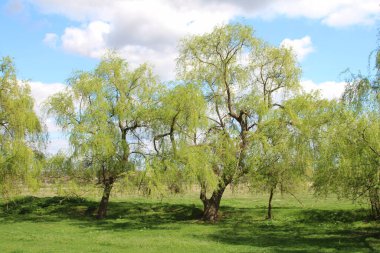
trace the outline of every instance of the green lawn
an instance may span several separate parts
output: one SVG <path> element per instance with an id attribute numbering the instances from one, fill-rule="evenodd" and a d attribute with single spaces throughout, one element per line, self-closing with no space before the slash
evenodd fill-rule
<path id="1" fill-rule="evenodd" d="M 93 218 L 92 214 L 98 203 L 90 199 L 54 197 L 24 197 L 8 205 L 8 211 L 3 203 L 0 213 L 0 252 L 144 252 L 293 252 L 380 252 L 380 223 L 368 220 L 368 211 L 347 201 L 338 201 L 334 198 L 323 199 L 305 198 L 303 207 L 291 197 L 278 197 L 274 201 L 274 221 L 264 220 L 266 198 L 228 196 L 222 200 L 221 219 L 218 223 L 212 224 L 199 221 L 201 204 L 195 195 L 193 196 L 180 196 L 161 200 L 139 198 L 111 199 L 108 218 L 102 222 Z"/>

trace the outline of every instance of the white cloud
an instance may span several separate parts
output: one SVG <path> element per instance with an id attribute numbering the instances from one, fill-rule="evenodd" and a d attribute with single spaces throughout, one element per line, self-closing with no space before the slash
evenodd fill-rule
<path id="1" fill-rule="evenodd" d="M 42 12 L 48 14 L 59 14 L 82 24 L 82 26 L 66 28 L 61 37 L 62 46 L 64 50 L 86 56 L 98 58 L 104 53 L 106 48 L 116 49 L 127 54 L 127 60 L 133 64 L 148 61 L 153 62 L 161 76 L 173 77 L 168 72 L 173 69 L 174 63 L 170 61 L 175 58 L 178 40 L 184 36 L 191 34 L 199 34 L 210 31 L 214 26 L 227 23 L 237 17 L 242 16 L 248 18 L 275 18 L 281 16 L 296 18 L 302 17 L 312 19 L 316 19 L 329 26 L 338 27 L 352 25 L 368 25 L 373 24 L 380 19 L 378 0 L 328 0 L 321 1 L 299 0 L 270 0 L 266 1 L 258 0 L 196 0 L 190 1 L 178 0 L 66 0 L 25 0 L 32 3 Z M 304 45 L 295 49 L 301 58 L 312 50 L 310 40 L 310 46 Z M 307 43 L 307 37 L 304 42 L 301 38 L 300 43 Z M 298 43 L 294 39 L 293 44 Z M 166 70 L 165 74 L 162 70 Z"/>
<path id="2" fill-rule="evenodd" d="M 43 41 L 45 44 L 52 48 L 56 48 L 58 40 L 58 35 L 54 33 L 46 33 L 44 38 Z"/>
<path id="3" fill-rule="evenodd" d="M 104 22 L 100 21 L 94 21 L 85 26 L 80 28 L 72 27 L 66 28 L 61 38 L 62 42 L 62 46 L 64 50 L 75 53 L 96 58 L 101 57 L 106 51 L 106 47 L 105 37 L 110 31 L 110 25 Z"/>
<path id="4" fill-rule="evenodd" d="M 328 99 L 332 100 L 333 99 L 339 99 L 343 93 L 345 88 L 346 84 L 345 82 L 340 82 L 328 81 L 320 83 L 316 83 L 310 80 L 304 80 L 300 82 L 302 87 L 306 92 L 317 91 L 319 91 L 322 97 Z"/>
<path id="5" fill-rule="evenodd" d="M 39 114 L 42 112 L 41 107 L 46 99 L 53 94 L 63 90 L 66 86 L 64 84 L 60 83 L 52 83 L 48 84 L 40 82 L 29 82 L 29 84 L 31 88 L 31 92 L 32 96 L 35 100 L 35 109 Z"/>
<path id="6" fill-rule="evenodd" d="M 265 11 L 271 13 L 272 16 L 280 15 L 284 15 L 288 17 L 295 17 L 293 18 L 301 17 L 321 20 L 322 23 L 332 27 L 340 27 L 354 25 L 370 25 L 375 24 L 376 21 L 380 19 L 379 2 L 378 0 L 329 0 L 321 1 L 299 0 L 285 1 L 277 0 L 272 0 L 271 3 Z"/>
<path id="7" fill-rule="evenodd" d="M 175 47 L 173 48 L 168 48 L 160 50 L 155 50 L 151 48 L 142 46 L 126 46 L 118 50 L 119 54 L 126 59 L 130 64 L 132 68 L 136 67 L 140 64 L 147 62 L 153 67 L 154 73 L 160 76 L 164 80 L 171 80 L 175 75 L 175 60 L 178 54 Z"/>
<path id="8" fill-rule="evenodd" d="M 373 24 L 380 18 L 379 5 L 378 0 L 325 0 L 321 1 L 299 0 L 270 0 L 266 1 L 258 0 L 195 0 L 191 1 L 177 0 L 110 0 L 106 1 L 102 0 L 27 0 L 36 5 L 43 13 L 54 13 L 63 15 L 73 20 L 80 21 L 90 21 L 97 20 L 110 21 L 111 19 L 121 17 L 125 19 L 141 16 L 144 21 L 147 16 L 149 20 L 162 19 L 170 20 L 169 25 L 174 26 L 180 24 L 183 19 L 187 19 L 190 13 L 193 20 L 197 22 L 197 15 L 201 13 L 207 13 L 211 17 L 223 13 L 224 17 L 227 13 L 227 21 L 236 16 L 273 18 L 282 15 L 289 17 L 303 17 L 313 19 L 318 19 L 330 26 L 344 26 L 356 24 Z M 172 17 L 167 14 L 174 14 Z M 125 13 L 129 15 L 119 15 Z M 216 22 L 212 22 L 214 26 Z M 203 23 L 202 26 L 208 24 Z M 132 12 L 132 17 L 129 17 Z"/>
<path id="9" fill-rule="evenodd" d="M 309 54 L 314 51 L 314 50 L 310 36 L 306 36 L 300 39 L 293 39 L 295 40 L 289 39 L 284 39 L 279 45 L 283 47 L 292 49 L 298 60 L 301 61 Z"/>
<path id="10" fill-rule="evenodd" d="M 342 6 L 337 8 L 327 16 L 323 18 L 322 22 L 330 26 L 337 27 L 341 27 L 353 25 L 358 24 L 368 25 L 372 25 L 379 20 L 380 14 L 380 2 L 376 0 L 354 1 L 347 1 L 347 4 L 342 4 L 345 3 L 341 0 Z"/>
<path id="11" fill-rule="evenodd" d="M 144 0 L 140 1 L 112 1 L 105 4 L 101 2 L 89 4 L 92 11 L 80 7 L 77 2 L 68 1 L 67 5 L 64 9 L 75 9 L 73 13 L 67 14 L 74 19 L 91 21 L 79 27 L 72 27 L 66 28 L 61 38 L 62 42 L 62 48 L 66 51 L 90 57 L 99 58 L 105 53 L 107 48 L 118 51 L 123 56 L 134 66 L 149 61 L 155 68 L 155 72 L 165 80 L 172 79 L 174 75 L 175 58 L 177 57 L 177 45 L 180 38 L 189 34 L 209 32 L 217 24 L 230 20 L 233 16 L 229 9 L 219 5 L 218 11 L 212 12 L 208 9 L 201 10 L 198 5 L 179 1 L 151 1 Z M 45 8 L 54 12 L 54 7 L 63 6 L 60 1 L 54 4 L 49 1 L 44 3 Z M 64 11 L 59 8 L 59 12 Z"/>

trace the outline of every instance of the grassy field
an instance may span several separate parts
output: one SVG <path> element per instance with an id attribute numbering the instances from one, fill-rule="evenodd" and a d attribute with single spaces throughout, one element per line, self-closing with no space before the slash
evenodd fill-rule
<path id="1" fill-rule="evenodd" d="M 291 197 L 277 197 L 274 201 L 274 220 L 270 221 L 265 220 L 265 212 L 266 198 L 262 197 L 229 195 L 222 200 L 221 219 L 218 223 L 212 224 L 199 221 L 201 204 L 196 195 L 171 197 L 160 200 L 135 197 L 111 199 L 108 218 L 102 221 L 95 220 L 92 215 L 98 203 L 91 199 L 55 197 L 23 197 L 8 205 L 2 204 L 0 214 L 0 252 L 42 252 L 203 252 L 380 252 L 380 223 L 369 219 L 367 210 L 348 201 L 338 201 L 334 198 L 316 199 L 309 196 L 303 198 L 303 207 Z"/>

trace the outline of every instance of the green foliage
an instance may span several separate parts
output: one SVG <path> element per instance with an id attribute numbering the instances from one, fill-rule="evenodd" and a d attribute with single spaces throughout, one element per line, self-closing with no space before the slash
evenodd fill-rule
<path id="1" fill-rule="evenodd" d="M 218 179 L 215 170 L 217 167 L 218 160 L 220 164 L 220 157 L 216 157 L 213 153 L 209 146 L 203 145 L 205 146 L 188 146 L 181 149 L 181 156 L 185 165 L 185 174 L 187 178 L 190 183 L 204 186 L 208 190 L 212 190 L 217 187 Z"/>
<path id="2" fill-rule="evenodd" d="M 368 199 L 374 216 L 380 219 L 380 148 L 379 144 L 380 130 L 380 104 L 378 98 L 379 91 L 377 78 L 365 77 L 357 75 L 349 82 L 342 97 L 341 106 L 339 113 L 335 115 L 334 119 L 328 129 L 325 133 L 323 142 L 318 149 L 317 162 L 317 172 L 315 176 L 315 188 L 320 192 L 325 192 L 332 191 L 344 197 L 349 197 L 355 200 L 362 198 Z"/>
<path id="3" fill-rule="evenodd" d="M 82 161 L 69 156 L 62 152 L 60 152 L 47 158 L 41 172 L 41 179 L 50 187 L 56 189 L 56 195 L 77 196 L 87 187 L 93 186 L 94 180 L 94 176 L 91 170 L 87 170 L 88 166 L 85 161 Z"/>
<path id="4" fill-rule="evenodd" d="M 47 178 L 55 178 L 59 179 L 73 174 L 74 165 L 73 164 L 72 160 L 63 153 L 56 153 L 58 154 L 52 156 L 47 159 L 46 158 L 46 163 L 44 167 L 43 176 Z"/>
<path id="5" fill-rule="evenodd" d="M 138 189 L 146 195 L 163 197 L 169 194 L 182 192 L 183 188 L 190 181 L 185 174 L 189 170 L 184 170 L 187 165 L 185 161 L 189 154 L 183 150 L 187 148 L 189 137 L 195 135 L 198 127 L 204 125 L 205 121 L 203 117 L 205 109 L 205 103 L 201 91 L 197 85 L 189 84 L 178 84 L 172 88 L 162 89 L 158 97 L 157 103 L 152 111 L 154 118 L 150 126 L 152 130 L 153 138 L 153 146 L 155 154 L 147 159 L 145 165 L 145 169 L 139 173 L 139 178 Z"/>
<path id="6" fill-rule="evenodd" d="M 42 148 L 43 138 L 43 128 L 37 116 L 33 110 L 34 103 L 29 86 L 26 82 L 21 82 L 17 79 L 15 67 L 11 58 L 5 57 L 0 60 L 0 195 L 6 198 L 11 197 L 15 192 L 21 188 L 23 183 L 25 183 L 34 188 L 37 186 L 37 180 L 43 158 L 39 150 Z"/>
<path id="7" fill-rule="evenodd" d="M 249 177 L 242 182 L 249 184 L 248 185 L 252 191 L 264 191 L 269 192 L 268 219 L 272 218 L 271 209 L 273 198 L 277 190 L 279 192 L 292 195 L 296 200 L 302 202 L 296 196 L 300 189 L 307 188 L 313 174 L 314 151 L 314 147 L 320 140 L 320 133 L 326 128 L 335 109 L 335 102 L 320 99 L 318 95 L 310 93 L 311 94 L 299 94 L 284 101 L 279 109 L 268 111 L 261 119 L 254 134 L 250 135 L 249 150 L 249 159 L 246 160 L 250 167 Z"/>
<path id="8" fill-rule="evenodd" d="M 350 80 L 348 80 L 344 93 L 342 97 L 342 102 L 348 107 L 352 110 L 358 112 L 368 112 L 370 111 L 380 113 L 380 99 L 379 101 L 380 88 L 378 84 L 376 84 L 374 80 L 371 80 L 367 77 L 360 75 L 352 75 Z"/>
<path id="9" fill-rule="evenodd" d="M 195 131 L 197 127 L 202 126 L 204 123 L 205 103 L 202 93 L 198 86 L 191 84 L 185 84 L 181 85 L 178 85 L 168 91 L 160 96 L 160 106 L 157 111 L 158 116 L 160 120 L 159 122 L 168 125 L 171 123 L 173 118 L 176 117 L 176 123 L 174 127 L 178 129 L 183 132 L 191 132 Z"/>
<path id="10" fill-rule="evenodd" d="M 268 190 L 275 189 L 279 187 L 282 192 L 291 192 L 297 185 L 297 181 L 300 181 L 305 175 L 307 160 L 302 159 L 300 153 L 305 146 L 302 141 L 298 140 L 299 136 L 294 136 L 290 128 L 287 127 L 282 119 L 274 117 L 262 123 L 258 132 L 254 135 L 250 144 L 251 146 L 250 160 L 249 164 L 253 167 L 250 171 L 253 180 L 252 182 L 253 186 L 261 186 Z"/>
<path id="11" fill-rule="evenodd" d="M 86 167 L 95 173 L 103 172 L 99 176 L 116 178 L 129 170 L 133 169 L 141 157 L 135 155 L 143 151 L 142 133 L 152 119 L 152 113 L 159 88 L 157 82 L 148 65 L 144 64 L 133 70 L 128 70 L 128 63 L 112 53 L 104 58 L 93 72 L 78 72 L 68 80 L 70 85 L 64 92 L 53 95 L 48 102 L 49 113 L 54 115 L 58 123 L 69 135 L 70 143 L 74 149 L 74 156 L 89 166 Z"/>
<path id="12" fill-rule="evenodd" d="M 146 150 L 144 139 L 149 134 L 148 127 L 154 118 L 154 107 L 158 103 L 157 98 L 160 91 L 160 86 L 148 65 L 144 64 L 133 70 L 129 69 L 128 63 L 113 53 L 109 53 L 102 60 L 94 71 L 88 72 L 77 72 L 69 80 L 69 87 L 63 92 L 51 96 L 47 103 L 49 113 L 55 116 L 58 124 L 68 133 L 71 146 L 74 148 L 73 158 L 81 164 L 80 168 L 91 173 L 92 178 L 96 178 L 103 188 L 103 194 L 98 211 L 98 218 L 104 218 L 107 212 L 108 200 L 114 183 L 128 172 L 143 164 L 142 158 Z"/>
<path id="13" fill-rule="evenodd" d="M 154 112 L 156 116 L 153 126 L 154 140 L 153 140 L 156 153 L 163 158 L 168 155 L 175 153 L 177 149 L 195 135 L 198 128 L 205 124 L 205 118 L 204 118 L 206 106 L 201 90 L 197 85 L 189 84 L 181 84 L 165 91 L 160 95 L 158 105 Z"/>
<path id="14" fill-rule="evenodd" d="M 284 115 L 284 106 L 280 104 L 298 93 L 299 85 L 300 70 L 294 56 L 289 49 L 273 47 L 253 36 L 253 31 L 251 27 L 237 24 L 217 27 L 210 33 L 186 38 L 180 43 L 180 56 L 178 60 L 178 77 L 186 82 L 199 84 L 207 104 L 207 109 L 205 117 L 208 123 L 198 128 L 198 135 L 191 145 L 190 151 L 186 162 L 196 176 L 202 187 L 214 191 L 223 190 L 227 185 L 238 180 L 248 173 L 255 174 L 257 180 L 259 175 L 269 181 L 278 180 L 279 174 L 288 176 L 288 166 L 294 166 L 292 161 L 297 154 L 295 149 L 289 148 L 293 139 L 289 121 Z M 201 161 L 194 162 L 196 154 Z M 203 154 L 198 154 L 197 149 Z"/>
<path id="15" fill-rule="evenodd" d="M 378 190 L 380 186 L 380 159 L 379 153 L 380 147 L 378 141 L 380 134 L 380 123 L 378 115 L 373 114 L 360 116 L 343 108 L 341 114 L 335 124 L 331 126 L 324 137 L 324 141 L 318 149 L 318 161 L 314 187 L 320 192 L 325 192 L 332 191 L 343 197 L 349 197 L 355 200 L 362 198 L 367 198 L 371 201 L 371 195 L 375 194 L 374 198 L 378 200 Z"/>

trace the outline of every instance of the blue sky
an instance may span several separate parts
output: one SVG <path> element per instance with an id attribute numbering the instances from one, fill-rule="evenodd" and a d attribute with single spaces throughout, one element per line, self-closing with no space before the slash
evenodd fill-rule
<path id="1" fill-rule="evenodd" d="M 323 96 L 330 98 L 339 96 L 344 87 L 344 78 L 339 74 L 348 67 L 354 72 L 368 73 L 368 55 L 378 47 L 378 34 L 380 15 L 380 8 L 378 0 L 321 0 L 317 1 L 303 0 L 250 0 L 195 0 L 191 1 L 173 0 L 32 0 L 10 0 L 0 2 L 0 56 L 10 56 L 14 58 L 20 79 L 30 79 L 33 94 L 37 102 L 37 106 L 49 95 L 63 88 L 66 79 L 76 70 L 90 70 L 96 65 L 107 48 L 116 49 L 133 66 L 147 61 L 154 65 L 156 73 L 164 80 L 175 78 L 173 72 L 179 39 L 187 35 L 204 33 L 212 30 L 215 25 L 237 22 L 252 25 L 257 36 L 274 45 L 282 45 L 292 47 L 297 54 L 303 71 L 302 83 L 306 90 L 321 88 Z M 48 129 L 54 137 L 61 135 L 51 122 Z"/>
<path id="2" fill-rule="evenodd" d="M 43 41 L 45 34 L 52 31 L 59 33 L 63 31 L 68 26 L 76 24 L 62 16 L 56 15 L 46 15 L 41 13 L 31 5 L 26 5 L 23 10 L 13 12 L 9 10 L 9 2 L 0 6 L 0 28 L 2 32 L 2 37 L 0 40 L 0 56 L 9 56 L 13 57 L 17 66 L 19 77 L 23 79 L 29 79 L 46 83 L 63 82 L 69 77 L 73 70 L 80 69 L 87 69 L 92 67 L 96 64 L 97 59 L 87 57 L 66 52 L 57 48 L 50 47 Z"/>

